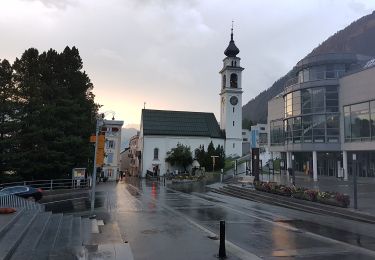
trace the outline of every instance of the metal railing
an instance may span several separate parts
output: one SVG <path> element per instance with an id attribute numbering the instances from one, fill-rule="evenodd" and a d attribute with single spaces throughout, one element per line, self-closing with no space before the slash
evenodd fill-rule
<path id="1" fill-rule="evenodd" d="M 292 90 L 294 90 L 293 86 L 298 83 L 302 83 L 314 81 L 323 80 L 337 79 L 344 75 L 345 71 L 341 70 L 334 70 L 330 71 L 326 71 L 312 72 L 309 74 L 309 78 L 308 80 L 304 80 L 301 82 L 299 82 L 299 77 L 295 77 L 288 79 L 284 85 L 284 91 L 286 92 Z"/>
<path id="2" fill-rule="evenodd" d="M 37 203 L 14 195 L 2 195 L 4 196 L 0 196 L 0 208 L 3 207 L 19 208 L 23 208 L 27 210 L 32 210 L 45 211 L 45 206 L 42 204 Z"/>
<path id="3" fill-rule="evenodd" d="M 60 179 L 44 180 L 24 181 L 20 182 L 4 183 L 0 184 L 0 189 L 3 188 L 13 186 L 30 186 L 36 188 L 40 188 L 44 190 L 70 189 L 74 189 L 83 188 L 89 187 L 90 182 L 88 178 L 79 180 L 67 179 Z"/>

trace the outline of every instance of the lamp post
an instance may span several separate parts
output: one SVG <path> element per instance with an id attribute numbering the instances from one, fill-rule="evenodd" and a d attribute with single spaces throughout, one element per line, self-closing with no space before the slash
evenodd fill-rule
<path id="1" fill-rule="evenodd" d="M 96 162 L 98 143 L 99 129 L 103 124 L 104 114 L 100 114 L 97 118 L 96 123 L 96 133 L 95 146 L 94 161 L 92 177 L 92 181 L 91 198 L 91 217 L 95 217 L 94 212 L 95 202 L 95 198 L 96 180 L 96 170 L 97 172 Z"/>
<path id="2" fill-rule="evenodd" d="M 355 153 L 354 152 L 352 156 L 353 162 L 353 181 L 354 195 L 353 193 L 354 201 L 354 209 L 357 209 L 357 157 Z"/>
<path id="3" fill-rule="evenodd" d="M 292 163 L 292 168 L 291 172 L 292 176 L 292 183 L 294 187 L 295 185 L 295 171 L 294 173 L 295 169 L 294 169 L 295 167 L 294 162 L 295 164 L 294 155 L 293 153 L 291 157 Z"/>

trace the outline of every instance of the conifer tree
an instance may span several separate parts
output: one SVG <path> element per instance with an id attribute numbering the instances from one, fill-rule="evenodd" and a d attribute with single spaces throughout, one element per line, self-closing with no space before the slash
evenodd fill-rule
<path id="1" fill-rule="evenodd" d="M 20 117 L 21 129 L 17 134 L 17 146 L 19 150 L 17 154 L 17 172 L 27 179 L 54 178 L 69 177 L 73 167 L 87 167 L 90 145 L 88 141 L 90 134 L 94 131 L 95 117 L 98 107 L 94 102 L 94 96 L 92 92 L 93 86 L 87 75 L 82 69 L 83 65 L 77 49 L 66 47 L 61 54 L 52 49 L 41 54 L 35 49 L 26 50 L 20 59 L 16 59 L 13 66 L 14 72 L 14 81 L 18 88 L 21 101 Z"/>
<path id="2" fill-rule="evenodd" d="M 18 129 L 17 110 L 18 112 L 17 103 L 17 92 L 12 80 L 12 68 L 10 64 L 7 60 L 0 60 L 0 178 L 4 178 L 6 173 L 13 172 L 13 162 L 12 158 L 15 153 L 15 143 L 14 138 L 15 134 Z"/>

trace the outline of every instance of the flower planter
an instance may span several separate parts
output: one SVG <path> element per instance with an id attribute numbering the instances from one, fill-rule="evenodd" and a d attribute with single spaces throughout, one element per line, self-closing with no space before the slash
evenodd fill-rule
<path id="1" fill-rule="evenodd" d="M 344 194 L 333 192 L 319 192 L 315 190 L 311 190 L 304 188 L 297 188 L 293 189 L 289 187 L 282 185 L 277 185 L 274 183 L 258 182 L 254 182 L 254 187 L 257 191 L 261 191 L 279 195 L 299 199 L 335 206 L 342 207 L 346 207 L 350 204 L 350 200 L 349 196 Z"/>
<path id="2" fill-rule="evenodd" d="M 348 207 L 350 203 L 350 199 L 348 195 L 337 193 L 321 192 L 323 193 L 319 193 L 317 197 L 317 201 L 323 204 L 347 208 Z"/>

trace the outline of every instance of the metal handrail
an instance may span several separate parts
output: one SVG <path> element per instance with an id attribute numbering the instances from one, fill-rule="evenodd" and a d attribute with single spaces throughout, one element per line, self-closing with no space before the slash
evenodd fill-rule
<path id="1" fill-rule="evenodd" d="M 0 207 L 6 207 L 19 208 L 23 208 L 27 210 L 34 210 L 45 211 L 45 207 L 43 204 L 35 203 L 37 202 L 27 200 L 21 197 L 20 197 L 13 195 L 2 195 L 4 196 L 0 196 Z"/>
<path id="2" fill-rule="evenodd" d="M 313 73 L 310 75 L 314 75 L 313 79 L 301 82 L 299 82 L 299 78 L 297 77 L 299 76 L 288 79 L 284 85 L 285 92 L 291 86 L 292 86 L 298 83 L 302 83 L 315 81 L 322 80 L 333 79 L 337 79 L 341 77 L 345 72 L 346 71 L 340 70 L 333 70 L 331 71 L 324 71 Z"/>
<path id="3" fill-rule="evenodd" d="M 84 188 L 89 187 L 90 180 L 87 178 L 79 180 L 69 179 L 61 179 L 41 180 L 25 181 L 17 182 L 5 183 L 1 183 L 0 186 L 2 188 L 13 186 L 30 186 L 36 188 L 40 188 L 44 190 L 66 189 L 71 189 Z"/>

